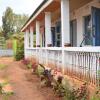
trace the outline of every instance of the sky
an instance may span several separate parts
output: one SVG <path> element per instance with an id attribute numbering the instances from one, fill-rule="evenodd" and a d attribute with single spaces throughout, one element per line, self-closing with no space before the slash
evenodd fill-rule
<path id="1" fill-rule="evenodd" d="M 40 4 L 43 0 L 0 0 L 0 27 L 2 24 L 2 17 L 3 13 L 6 9 L 7 7 L 11 7 L 12 8 L 14 13 L 19 14 L 28 14 L 30 16 L 34 11 Z"/>

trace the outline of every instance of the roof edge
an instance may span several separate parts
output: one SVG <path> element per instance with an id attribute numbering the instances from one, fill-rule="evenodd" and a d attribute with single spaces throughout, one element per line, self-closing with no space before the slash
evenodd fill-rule
<path id="1" fill-rule="evenodd" d="M 31 19 L 39 10 L 47 1 L 50 1 L 48 0 L 44 0 L 36 9 L 29 18 L 26 22 L 21 29 L 21 31 L 25 30 L 23 29 L 26 25 Z"/>

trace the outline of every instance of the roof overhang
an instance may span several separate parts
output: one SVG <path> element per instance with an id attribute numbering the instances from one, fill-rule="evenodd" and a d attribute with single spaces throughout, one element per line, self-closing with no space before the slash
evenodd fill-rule
<path id="1" fill-rule="evenodd" d="M 50 12 L 54 12 L 55 10 L 59 8 L 60 4 L 59 6 L 60 3 L 57 3 L 62 1 L 60 0 L 44 0 L 40 5 L 33 13 L 27 21 L 23 26 L 21 29 L 22 33 L 23 32 L 27 29 L 29 29 L 30 26 L 34 26 L 35 28 L 34 24 L 35 25 L 36 20 L 39 20 L 44 18 L 44 13 L 50 11 Z M 79 8 L 84 5 L 90 2 L 91 1 L 93 0 L 85 0 L 87 1 L 81 0 L 76 0 L 76 3 L 74 0 L 70 0 L 70 11 L 72 11 Z"/>
<path id="2" fill-rule="evenodd" d="M 27 21 L 21 29 L 22 32 L 24 32 L 31 23 L 31 22 L 35 20 L 38 15 L 47 7 L 55 0 L 44 0 L 40 5 L 34 12 Z"/>

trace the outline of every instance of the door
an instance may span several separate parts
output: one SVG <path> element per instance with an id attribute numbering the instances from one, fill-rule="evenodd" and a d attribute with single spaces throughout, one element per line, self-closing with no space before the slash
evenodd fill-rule
<path id="1" fill-rule="evenodd" d="M 51 27 L 52 37 L 52 41 L 53 47 L 56 46 L 55 41 L 56 40 L 55 37 L 55 27 Z"/>
<path id="2" fill-rule="evenodd" d="M 70 40 L 71 46 L 75 46 L 73 47 L 77 46 L 77 22 L 78 21 L 74 20 L 70 22 Z"/>
<path id="3" fill-rule="evenodd" d="M 94 36 L 93 41 L 93 45 L 96 46 L 100 46 L 100 9 L 98 8 L 92 7 L 92 28 L 93 38 Z"/>
<path id="4" fill-rule="evenodd" d="M 55 40 L 56 44 L 55 42 L 56 46 L 57 47 L 61 47 L 61 40 L 62 42 L 61 38 L 62 40 L 61 35 L 61 22 L 60 21 L 56 23 L 56 30 L 55 28 L 56 37 L 55 35 L 56 41 Z"/>
<path id="5" fill-rule="evenodd" d="M 92 46 L 93 44 L 93 36 L 91 30 L 91 15 L 87 15 L 89 16 L 85 16 L 84 19 L 84 45 L 90 46 L 88 45 Z"/>

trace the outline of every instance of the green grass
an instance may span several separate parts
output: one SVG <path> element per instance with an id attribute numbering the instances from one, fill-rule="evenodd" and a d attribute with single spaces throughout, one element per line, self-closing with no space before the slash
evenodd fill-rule
<path id="1" fill-rule="evenodd" d="M 0 70 L 4 69 L 8 66 L 7 65 L 3 64 L 0 64 Z"/>

